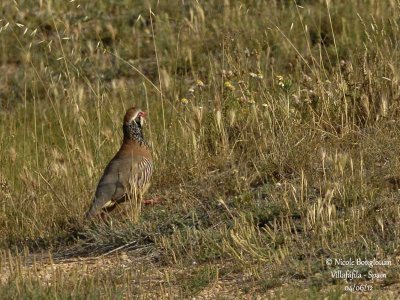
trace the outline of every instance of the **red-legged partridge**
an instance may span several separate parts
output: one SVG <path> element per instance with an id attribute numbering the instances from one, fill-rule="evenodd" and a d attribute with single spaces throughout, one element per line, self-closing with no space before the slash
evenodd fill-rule
<path id="1" fill-rule="evenodd" d="M 142 196 L 147 190 L 150 184 L 150 180 L 153 170 L 152 158 L 149 147 L 144 138 L 142 128 L 146 113 L 138 108 L 132 107 L 126 111 L 123 123 L 123 132 L 124 136 L 122 145 L 119 150 L 113 158 L 108 164 L 99 182 L 90 208 L 86 214 L 87 217 L 92 217 L 103 211 L 112 211 L 118 204 L 126 201 L 130 201 L 140 208 L 140 203 Z"/>

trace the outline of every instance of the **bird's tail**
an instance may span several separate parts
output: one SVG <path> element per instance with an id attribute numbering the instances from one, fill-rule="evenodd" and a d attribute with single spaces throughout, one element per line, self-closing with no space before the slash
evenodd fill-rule
<path id="1" fill-rule="evenodd" d="M 111 200 L 108 201 L 104 204 L 99 201 L 98 202 L 96 198 L 92 201 L 92 204 L 89 210 L 86 212 L 85 217 L 86 219 L 90 219 L 102 211 L 111 212 L 116 206 L 117 202 L 115 202 Z"/>
<path id="2" fill-rule="evenodd" d="M 92 203 L 89 209 L 85 214 L 85 219 L 91 219 L 92 217 L 96 215 L 97 211 L 95 203 L 95 199 L 93 199 Z"/>

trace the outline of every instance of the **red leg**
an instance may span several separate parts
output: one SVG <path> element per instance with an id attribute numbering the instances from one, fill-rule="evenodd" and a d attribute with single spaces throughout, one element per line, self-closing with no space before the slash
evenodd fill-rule
<path id="1" fill-rule="evenodd" d="M 154 197 L 154 198 L 146 200 L 143 200 L 142 204 L 143 203 L 145 205 L 150 205 L 159 203 L 163 201 L 164 199 L 161 197 Z"/>

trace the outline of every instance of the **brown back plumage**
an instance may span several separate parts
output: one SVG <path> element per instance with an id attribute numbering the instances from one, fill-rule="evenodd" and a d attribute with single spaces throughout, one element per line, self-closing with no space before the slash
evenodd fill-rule
<path id="1" fill-rule="evenodd" d="M 142 130 L 143 121 L 146 114 L 139 108 L 132 107 L 126 111 L 123 123 L 123 127 L 124 137 L 123 142 L 119 150 L 106 167 L 96 189 L 95 195 L 91 206 L 86 215 L 87 217 L 91 217 L 103 210 L 111 211 L 116 205 L 129 199 L 136 199 L 145 193 L 149 186 L 153 168 L 151 153 L 149 147 L 144 138 Z"/>

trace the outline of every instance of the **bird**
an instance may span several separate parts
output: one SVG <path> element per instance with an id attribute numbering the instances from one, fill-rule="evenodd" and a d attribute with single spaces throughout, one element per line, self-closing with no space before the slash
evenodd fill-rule
<path id="1" fill-rule="evenodd" d="M 107 165 L 99 181 L 90 207 L 86 214 L 86 218 L 91 218 L 101 213 L 110 212 L 119 204 L 128 201 L 133 202 L 133 208 L 140 211 L 143 194 L 147 191 L 150 185 L 150 181 L 153 171 L 153 163 L 150 148 L 144 137 L 142 128 L 147 113 L 136 107 L 132 107 L 127 110 L 123 120 L 123 139 L 122 144 L 119 150 Z"/>

